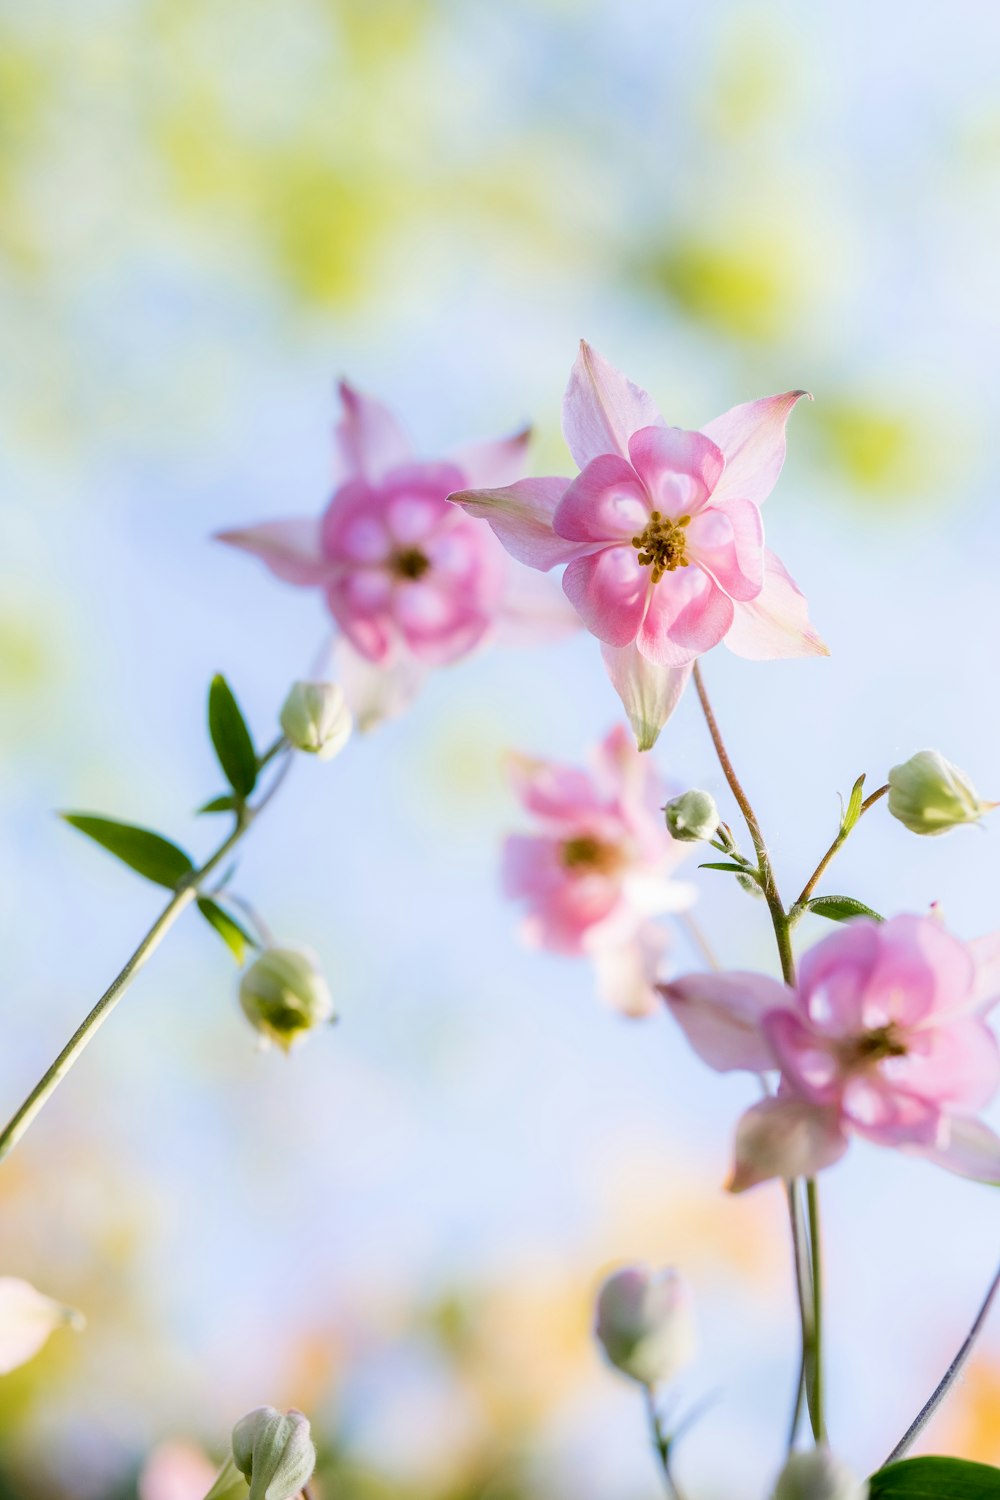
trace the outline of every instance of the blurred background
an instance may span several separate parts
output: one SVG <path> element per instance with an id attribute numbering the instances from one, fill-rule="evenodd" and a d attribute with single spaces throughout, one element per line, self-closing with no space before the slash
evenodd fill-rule
<path id="1" fill-rule="evenodd" d="M 767 512 L 770 538 L 808 594 L 830 661 L 755 665 L 715 651 L 705 675 L 788 888 L 803 879 L 837 826 L 837 792 L 932 744 L 999 797 L 996 596 L 997 231 L 1000 226 L 999 16 L 989 4 L 654 3 L 650 0 L 296 0 L 38 0 L 0 5 L 0 467 L 0 932 L 4 970 L 0 1113 L 12 1111 L 158 911 L 160 896 L 56 821 L 53 808 L 84 808 L 152 824 L 206 853 L 214 836 L 190 811 L 219 787 L 203 725 L 207 680 L 226 671 L 265 743 L 289 680 L 308 669 L 327 632 L 321 603 L 208 540 L 218 527 L 320 510 L 327 496 L 334 378 L 343 373 L 395 406 L 428 457 L 459 441 L 536 423 L 535 472 L 565 472 L 558 403 L 581 334 L 653 392 L 669 420 L 694 427 L 738 401 L 802 384 L 816 399 L 793 416 L 789 462 Z M 85 1311 L 90 1323 L 0 1382 L 0 1495 L 134 1500 L 140 1467 L 167 1440 L 221 1452 L 233 1419 L 262 1401 L 307 1409 L 323 1442 L 322 1495 L 350 1500 L 650 1500 L 660 1492 L 637 1397 L 601 1363 L 588 1335 L 593 1290 L 609 1267 L 631 1258 L 682 1266 L 700 1301 L 701 1355 L 676 1392 L 681 1408 L 713 1399 L 678 1455 L 678 1475 L 694 1500 L 756 1500 L 779 1462 L 797 1346 L 781 1190 L 724 1196 L 731 1127 L 752 1086 L 706 1072 L 663 1018 L 632 1024 L 601 1008 L 585 965 L 522 951 L 497 881 L 499 841 L 518 819 L 500 768 L 507 747 L 578 761 L 620 712 L 591 639 L 580 636 L 529 654 L 495 650 L 438 673 L 414 707 L 325 766 L 302 764 L 247 846 L 238 879 L 282 940 L 317 948 L 343 1019 L 289 1060 L 255 1051 L 228 954 L 196 919 L 181 925 L 0 1175 L 0 1268 Z M 882 1460 L 954 1351 L 993 1270 L 1000 1226 L 995 1194 L 857 1144 L 826 1180 L 832 1440 L 860 1471 Z M 843 853 L 832 883 L 891 913 L 939 902 L 964 937 L 1000 926 L 994 827 L 918 843 L 879 809 Z M 926 1438 L 926 1447 L 1000 1463 L 1000 1324 Z M 730 965 L 773 967 L 762 910 L 721 877 L 703 874 L 699 919 Z M 691 697 L 653 752 L 671 779 L 724 793 Z"/>

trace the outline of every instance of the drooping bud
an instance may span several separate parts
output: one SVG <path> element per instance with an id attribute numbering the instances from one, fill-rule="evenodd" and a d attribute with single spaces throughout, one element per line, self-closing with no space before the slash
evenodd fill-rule
<path id="1" fill-rule="evenodd" d="M 792 1454 L 777 1482 L 772 1500 L 867 1500 L 869 1489 L 868 1481 L 860 1481 L 824 1447 Z"/>
<path id="2" fill-rule="evenodd" d="M 890 813 L 912 832 L 922 835 L 940 835 L 961 824 L 977 822 L 984 813 L 996 807 L 998 803 L 981 801 L 968 777 L 937 751 L 923 750 L 891 769 L 888 776 L 888 804 Z"/>
<path id="3" fill-rule="evenodd" d="M 294 1500 L 309 1479 L 315 1466 L 316 1454 L 310 1435 L 310 1423 L 301 1412 L 292 1409 L 286 1414 L 267 1406 L 255 1409 L 237 1422 L 232 1435 L 233 1459 L 237 1468 L 250 1484 L 248 1500 Z"/>
<path id="4" fill-rule="evenodd" d="M 669 1380 L 693 1357 L 695 1345 L 695 1326 L 693 1300 L 688 1284 L 678 1272 L 671 1268 L 655 1274 L 642 1267 L 630 1267 L 613 1274 L 603 1284 L 598 1295 L 595 1334 L 611 1364 L 627 1376 L 650 1388 Z"/>
<path id="5" fill-rule="evenodd" d="M 14 1277 L 0 1277 L 0 1374 L 6 1374 L 32 1358 L 42 1347 L 52 1332 L 61 1325 L 79 1330 L 85 1325 L 82 1315 L 37 1291 L 28 1281 Z"/>
<path id="6" fill-rule="evenodd" d="M 720 817 L 714 798 L 707 792 L 695 789 L 684 793 L 668 802 L 663 810 L 668 831 L 674 839 L 691 842 L 706 841 L 714 837 L 719 827 Z"/>
<path id="7" fill-rule="evenodd" d="M 240 982 L 239 997 L 244 1014 L 266 1042 L 275 1043 L 286 1051 L 302 1040 L 311 1029 L 334 1019 L 335 1010 L 328 986 L 313 956 L 305 950 L 273 947 L 265 950 L 246 970 Z"/>
<path id="8" fill-rule="evenodd" d="M 353 729 L 353 720 L 341 688 L 332 682 L 320 681 L 297 681 L 291 689 L 280 712 L 280 724 L 290 743 L 298 750 L 316 755 L 321 760 L 331 759 L 345 746 Z"/>

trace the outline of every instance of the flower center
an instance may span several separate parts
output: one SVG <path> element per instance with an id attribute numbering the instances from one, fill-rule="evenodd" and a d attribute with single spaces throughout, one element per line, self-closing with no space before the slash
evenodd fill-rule
<path id="1" fill-rule="evenodd" d="M 615 869 L 620 862 L 620 852 L 612 845 L 606 844 L 591 835 L 580 835 L 564 841 L 561 852 L 562 862 L 567 869 L 581 873 L 609 873 Z"/>
<path id="2" fill-rule="evenodd" d="M 897 1026 L 893 1022 L 867 1032 L 846 1044 L 845 1059 L 849 1066 L 861 1067 L 882 1061 L 888 1058 L 905 1056 L 908 1049 Z"/>
<path id="3" fill-rule="evenodd" d="M 631 542 L 638 552 L 639 565 L 651 567 L 653 584 L 658 582 L 665 572 L 689 565 L 684 528 L 690 524 L 691 516 L 683 515 L 675 522 L 655 510 L 650 513 L 649 523 L 641 534 L 632 537 Z"/>
<path id="4" fill-rule="evenodd" d="M 422 551 L 415 547 L 411 547 L 395 552 L 390 559 L 391 569 L 398 578 L 412 581 L 420 579 L 430 568 L 430 560 Z"/>

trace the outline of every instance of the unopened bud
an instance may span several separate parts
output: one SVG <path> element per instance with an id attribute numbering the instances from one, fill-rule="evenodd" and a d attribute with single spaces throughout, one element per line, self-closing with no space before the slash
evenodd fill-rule
<path id="1" fill-rule="evenodd" d="M 720 816 L 714 799 L 709 793 L 699 790 L 690 790 L 668 802 L 664 809 L 666 825 L 672 837 L 676 840 L 694 842 L 711 840 L 719 828 Z"/>
<path id="2" fill-rule="evenodd" d="M 891 769 L 888 776 L 888 804 L 890 813 L 912 832 L 922 835 L 938 835 L 962 824 L 976 822 L 986 812 L 996 807 L 997 803 L 981 801 L 968 777 L 935 750 L 923 750 Z"/>
<path id="3" fill-rule="evenodd" d="M 30 1283 L 20 1278 L 0 1276 L 0 1374 L 6 1374 L 31 1358 L 40 1350 L 52 1332 L 61 1325 L 80 1330 L 84 1325 L 84 1319 L 80 1314 L 37 1291 Z"/>
<path id="4" fill-rule="evenodd" d="M 860 1481 L 824 1447 L 813 1450 L 795 1453 L 789 1459 L 777 1482 L 772 1500 L 867 1500 L 869 1489 L 867 1481 Z"/>
<path id="5" fill-rule="evenodd" d="M 298 750 L 314 754 L 321 760 L 330 759 L 342 750 L 351 734 L 353 721 L 341 687 L 331 682 L 298 681 L 293 685 L 280 712 L 281 727 L 291 744 Z"/>
<path id="6" fill-rule="evenodd" d="M 233 1461 L 250 1485 L 248 1500 L 294 1500 L 308 1481 L 315 1467 L 316 1453 L 310 1434 L 310 1423 L 300 1411 L 292 1410 L 285 1414 L 266 1406 L 255 1409 L 237 1423 L 232 1434 Z"/>
<path id="7" fill-rule="evenodd" d="M 694 1355 L 695 1329 L 693 1299 L 687 1283 L 676 1270 L 670 1268 L 654 1275 L 643 1267 L 631 1267 L 615 1273 L 604 1282 L 598 1295 L 595 1333 L 611 1365 L 648 1388 L 670 1380 Z"/>
<path id="8" fill-rule="evenodd" d="M 313 957 L 304 950 L 274 947 L 265 950 L 247 969 L 240 982 L 239 997 L 244 1014 L 266 1042 L 273 1042 L 287 1051 L 315 1027 L 334 1019 L 335 1010 L 328 986 Z"/>

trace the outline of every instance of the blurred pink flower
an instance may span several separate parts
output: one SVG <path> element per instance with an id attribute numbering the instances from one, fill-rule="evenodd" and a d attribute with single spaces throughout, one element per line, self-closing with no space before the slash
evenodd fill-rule
<path id="1" fill-rule="evenodd" d="M 214 1482 L 217 1470 L 200 1449 L 189 1443 L 177 1439 L 161 1443 L 149 1457 L 139 1477 L 138 1490 L 140 1500 L 202 1500 Z"/>
<path id="2" fill-rule="evenodd" d="M 417 461 L 397 421 L 387 408 L 343 382 L 339 389 L 344 413 L 335 430 L 335 490 L 321 518 L 292 518 L 221 532 L 217 539 L 258 556 L 281 580 L 322 591 L 328 608 L 358 658 L 380 670 L 377 684 L 364 669 L 351 671 L 356 684 L 354 708 L 362 722 L 402 706 L 415 694 L 428 668 L 454 662 L 497 633 L 542 640 L 568 629 L 570 612 L 537 592 L 524 589 L 500 546 L 488 532 L 446 502 L 449 492 L 469 485 L 508 483 L 522 470 L 529 436 L 527 429 L 507 439 L 465 447 L 443 461 Z"/>
<path id="3" fill-rule="evenodd" d="M 741 973 L 691 975 L 661 986 L 660 991 L 697 1053 L 715 1069 L 781 1070 L 780 1093 L 749 1110 L 738 1129 L 733 1187 L 738 1189 L 773 1176 L 811 1175 L 843 1155 L 851 1133 L 923 1156 L 961 1175 L 1000 1182 L 1000 1138 L 976 1117 L 1000 1087 L 1000 1049 L 984 1017 L 1000 996 L 1000 942 L 995 936 L 967 944 L 948 934 L 936 918 L 901 915 L 884 923 L 857 919 L 821 942 L 804 956 L 795 990 L 762 975 Z"/>
<path id="4" fill-rule="evenodd" d="M 589 630 L 602 642 L 608 672 L 628 711 L 642 748 L 647 748 L 676 702 L 694 659 L 723 640 L 739 655 L 756 659 L 827 653 L 809 623 L 806 601 L 778 559 L 765 549 L 760 506 L 773 487 L 784 461 L 786 419 L 804 392 L 795 391 L 738 406 L 696 432 L 666 426 L 649 394 L 634 385 L 583 342 L 564 399 L 562 428 L 581 473 L 575 478 L 522 479 L 505 486 L 461 490 L 451 497 L 471 514 L 487 519 L 514 558 L 544 571 L 564 562 L 563 589 Z M 677 684 L 661 691 L 660 724 L 636 723 L 635 698 L 650 698 L 649 664 Z"/>
<path id="5" fill-rule="evenodd" d="M 502 852 L 504 893 L 528 905 L 524 931 L 527 942 L 564 954 L 587 955 L 594 961 L 601 994 L 620 1010 L 635 1015 L 651 1012 L 658 1002 L 653 988 L 667 936 L 650 918 L 655 914 L 682 911 L 694 901 L 694 888 L 671 877 L 690 847 L 670 837 L 661 812 L 667 791 L 649 760 L 639 755 L 623 727 L 615 727 L 598 748 L 590 771 L 522 757 L 512 757 L 512 780 L 517 797 L 539 827 L 535 834 L 509 836 Z"/>

